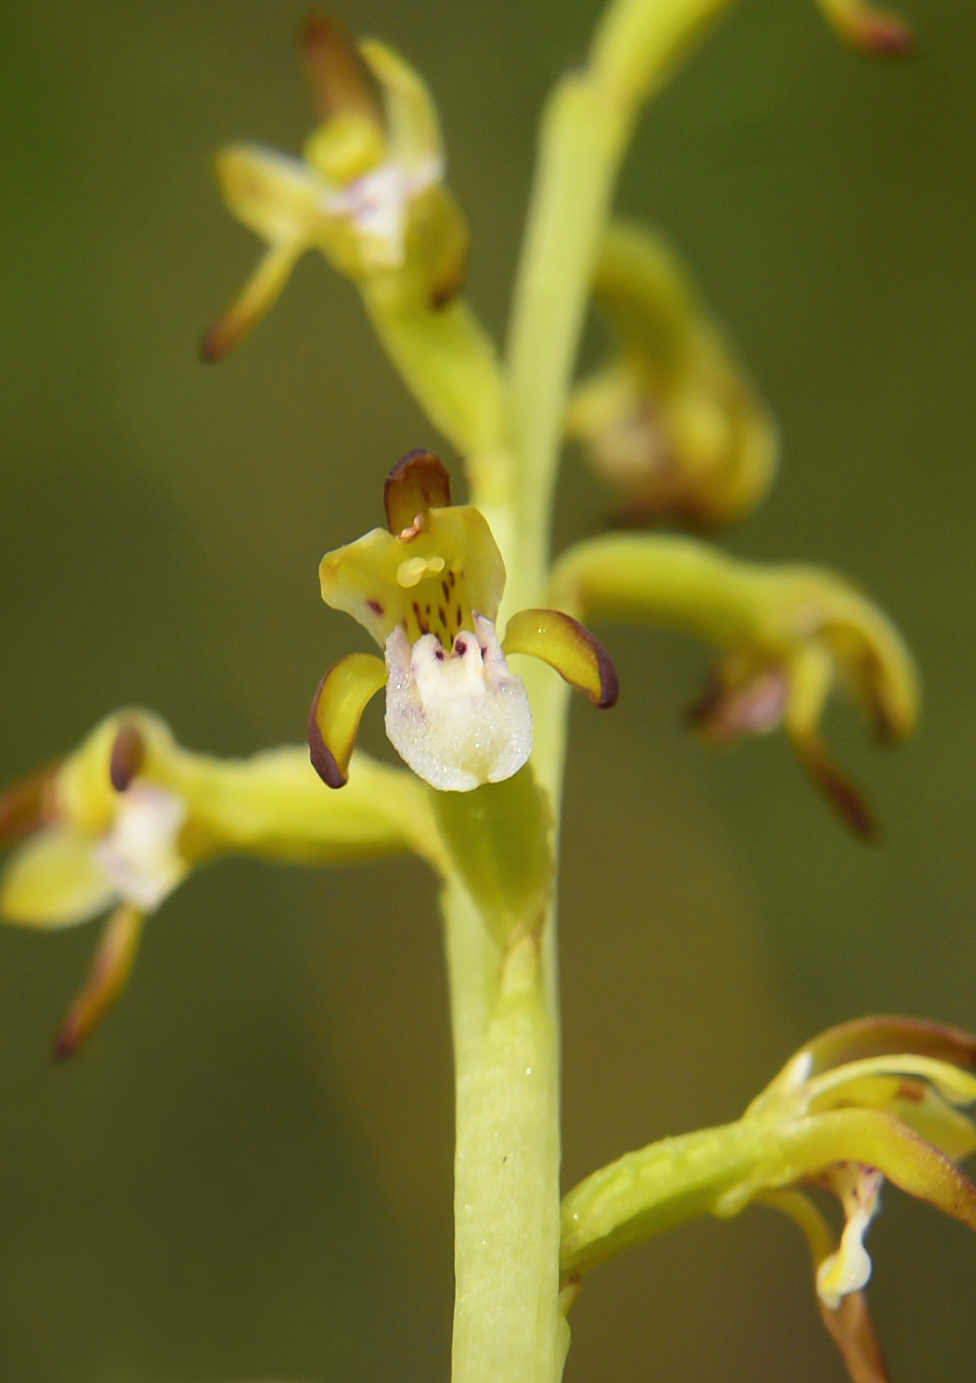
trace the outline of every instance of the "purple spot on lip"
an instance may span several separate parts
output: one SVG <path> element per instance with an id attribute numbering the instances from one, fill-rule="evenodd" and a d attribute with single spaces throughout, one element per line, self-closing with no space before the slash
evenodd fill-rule
<path id="1" fill-rule="evenodd" d="M 380 602 L 374 599 L 367 599 L 367 605 L 372 612 L 378 616 L 382 616 L 384 613 L 384 607 Z"/>
<path id="2" fill-rule="evenodd" d="M 456 639 L 454 646 L 454 653 L 459 656 L 464 656 L 467 650 L 467 645 L 465 641 L 461 639 Z"/>

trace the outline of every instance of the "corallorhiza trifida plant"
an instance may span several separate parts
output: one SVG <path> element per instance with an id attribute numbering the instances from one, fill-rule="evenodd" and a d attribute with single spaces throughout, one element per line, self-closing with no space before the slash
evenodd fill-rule
<path id="1" fill-rule="evenodd" d="M 648 228 L 611 219 L 614 180 L 638 110 L 721 8 L 723 0 L 614 0 L 598 27 L 586 65 L 559 82 L 543 114 L 538 164 L 504 358 L 462 296 L 469 231 L 447 184 L 438 115 L 421 77 L 382 42 L 353 39 L 335 18 L 310 17 L 299 41 L 318 119 L 300 159 L 248 144 L 222 150 L 216 168 L 228 208 L 266 244 L 251 280 L 205 338 L 204 356 L 216 361 L 239 344 L 275 302 L 300 254 L 314 247 L 355 284 L 383 346 L 435 426 L 463 459 L 468 503 L 454 503 L 448 469 L 426 450 L 378 467 L 385 523 L 321 560 L 322 599 L 364 627 L 378 651 L 350 653 L 326 673 L 313 698 L 305 746 L 264 751 L 245 761 L 223 761 L 182 749 L 156 715 L 131 708 L 109 715 L 69 757 L 13 787 L 3 800 L 0 826 L 7 843 L 22 837 L 3 878 L 0 906 L 8 923 L 59 928 L 109 914 L 91 971 L 56 1040 L 61 1057 L 75 1050 L 121 992 L 146 920 L 197 864 L 235 851 L 316 866 L 415 851 L 439 877 L 449 966 L 456 1074 L 456 1294 L 452 1369 L 458 1383 L 555 1383 L 569 1348 L 568 1313 L 589 1270 L 629 1246 L 698 1215 L 733 1216 L 757 1200 L 793 1218 L 809 1239 L 819 1310 L 856 1383 L 878 1383 L 887 1376 L 863 1296 L 872 1266 L 863 1243 L 885 1179 L 976 1228 L 976 1189 L 956 1164 L 976 1148 L 976 1037 L 895 1016 L 856 1020 L 808 1041 L 735 1123 L 669 1138 L 623 1156 L 560 1197 L 558 986 L 554 942 L 558 826 L 569 687 L 606 710 L 619 692 L 612 658 L 583 622 L 629 620 L 684 628 L 715 646 L 717 661 L 691 717 L 702 739 L 718 744 L 784 727 L 807 774 L 851 830 L 870 837 L 875 825 L 862 797 L 830 759 L 818 727 L 835 683 L 860 702 L 883 740 L 906 737 L 917 715 L 912 662 L 894 626 L 855 587 L 824 569 L 743 563 L 698 538 L 647 532 L 658 519 L 711 529 L 744 515 L 763 498 L 776 468 L 777 436 L 761 400 L 673 250 Z M 548 539 L 558 458 L 570 436 L 614 493 L 615 524 L 552 559 Z M 878 55 L 906 52 L 912 37 L 898 20 L 854 0 L 820 0 L 828 19 L 853 46 Z M 587 380 L 572 380 L 578 339 L 592 297 L 613 338 L 606 362 Z M 387 733 L 405 768 L 385 766 L 354 749 L 362 710 L 382 690 Z M 844 1213 L 838 1238 L 808 1188 L 832 1191 Z"/>

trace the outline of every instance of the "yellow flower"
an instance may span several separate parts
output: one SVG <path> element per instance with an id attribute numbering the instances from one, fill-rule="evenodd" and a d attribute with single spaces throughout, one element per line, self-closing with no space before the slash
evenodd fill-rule
<path id="1" fill-rule="evenodd" d="M 206 360 L 220 360 L 239 344 L 274 304 L 299 257 L 308 249 L 319 248 L 339 271 L 358 281 L 401 270 L 408 262 L 418 271 L 428 303 L 441 307 L 459 291 L 464 277 L 468 240 L 464 219 L 443 184 L 445 165 L 437 113 L 426 87 L 413 69 L 387 47 L 375 41 L 356 42 L 335 19 L 313 16 L 301 27 L 300 44 L 320 122 L 306 143 L 302 160 L 251 144 L 232 145 L 217 156 L 217 175 L 225 201 L 236 217 L 268 243 L 268 249 L 244 290 L 208 333 L 202 349 Z"/>
<path id="2" fill-rule="evenodd" d="M 976 1101 L 976 1037 L 945 1026 L 880 1016 L 830 1029 L 798 1052 L 737 1123 L 664 1140 L 627 1156 L 593 1174 L 568 1193 L 563 1202 L 562 1268 L 569 1300 L 577 1293 L 581 1275 L 621 1249 L 703 1213 L 729 1218 L 755 1202 L 770 1204 L 795 1220 L 807 1234 L 814 1260 L 817 1296 L 825 1323 L 842 1352 L 855 1383 L 884 1383 L 886 1374 L 862 1293 L 872 1271 L 863 1236 L 880 1207 L 879 1194 L 884 1179 L 976 1229 L 976 1188 L 955 1163 L 976 1150 L 976 1125 L 965 1109 Z M 846 1221 L 839 1243 L 816 1205 L 801 1187 L 822 1187 L 839 1198 Z"/>
<path id="3" fill-rule="evenodd" d="M 57 1054 L 68 1055 L 87 1036 L 122 991 L 134 961 L 144 922 L 197 865 L 227 852 L 311 863 L 345 862 L 413 849 L 437 866 L 442 850 L 424 793 L 410 776 L 358 755 L 353 788 L 339 803 L 321 791 L 303 748 L 297 746 L 264 752 L 244 761 L 220 760 L 182 750 L 160 718 L 135 708 L 107 717 L 73 754 L 28 776 L 0 798 L 0 846 L 20 841 L 0 880 L 0 918 L 9 923 L 45 928 L 71 927 L 111 910 L 89 977 L 58 1035 Z"/>
<path id="4" fill-rule="evenodd" d="M 707 528 L 743 517 L 763 499 L 775 473 L 778 447 L 775 426 L 720 331 L 700 302 L 677 255 L 661 240 L 639 226 L 617 222 L 605 233 L 593 285 L 594 300 L 616 329 L 616 350 L 610 361 L 576 388 L 567 416 L 567 435 L 580 441 L 591 468 L 621 494 L 621 522 L 638 525 L 669 517 Z"/>
<path id="5" fill-rule="evenodd" d="M 379 529 L 323 558 L 319 571 L 323 600 L 354 617 L 384 651 L 384 660 L 365 654 L 348 655 L 325 674 L 313 702 L 308 727 L 312 763 L 328 786 L 342 787 L 364 707 L 378 690 L 386 686 L 386 729 L 393 746 L 417 775 L 439 790 L 467 792 L 484 783 L 508 780 L 528 760 L 532 745 L 531 709 L 523 682 L 508 669 L 506 654 L 527 653 L 546 661 L 601 708 L 613 705 L 617 697 L 616 673 L 604 648 L 574 618 L 554 610 L 525 610 L 510 618 L 503 644 L 493 626 L 505 585 L 505 566 L 485 518 L 474 506 L 451 506 L 449 473 L 438 458 L 423 450 L 405 456 L 389 475 L 384 493 L 388 529 Z"/>
<path id="6" fill-rule="evenodd" d="M 699 736 L 712 744 L 728 744 L 746 735 L 765 734 L 783 725 L 804 768 L 850 827 L 865 838 L 875 835 L 876 822 L 857 789 L 833 763 L 819 730 L 829 695 L 838 684 L 850 692 L 870 716 L 880 740 L 891 742 L 905 738 L 915 726 L 919 696 L 913 661 L 894 625 L 852 585 L 830 572 L 812 567 L 747 563 L 690 539 L 661 535 L 613 535 L 582 542 L 562 556 L 555 567 L 551 594 L 558 605 L 586 619 L 595 615 L 680 628 L 707 640 L 721 650 L 704 693 L 691 712 Z"/>

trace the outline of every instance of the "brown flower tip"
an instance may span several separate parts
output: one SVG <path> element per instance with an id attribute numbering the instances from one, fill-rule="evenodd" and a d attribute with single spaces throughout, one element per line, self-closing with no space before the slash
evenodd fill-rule
<path id="1" fill-rule="evenodd" d="M 860 791 L 833 762 L 819 742 L 808 741 L 794 745 L 805 769 L 838 814 L 858 837 L 868 842 L 876 842 L 880 836 L 879 824 L 867 804 Z"/>
<path id="2" fill-rule="evenodd" d="M 335 756 L 324 740 L 317 718 L 320 700 L 329 676 L 328 672 L 320 682 L 314 695 L 307 723 L 307 739 L 312 767 L 328 787 L 335 789 L 344 787 L 348 780 L 348 775 L 343 772 Z"/>
<path id="3" fill-rule="evenodd" d="M 310 14 L 300 27 L 298 38 L 299 51 L 308 80 L 314 106 L 319 120 L 323 122 L 341 115 L 358 115 L 381 127 L 384 123 L 384 112 L 379 84 L 361 55 L 352 34 L 334 16 L 323 14 Z"/>
<path id="4" fill-rule="evenodd" d="M 0 848 L 13 844 L 38 830 L 50 816 L 50 792 L 53 781 L 62 760 L 56 759 L 38 768 L 16 781 L 0 795 Z"/>
<path id="5" fill-rule="evenodd" d="M 813 1075 L 855 1061 L 891 1055 L 909 1054 L 937 1059 L 965 1069 L 976 1070 L 976 1036 L 961 1029 L 946 1025 L 893 1015 L 878 1015 L 851 1021 L 828 1030 L 807 1044 L 804 1049 L 814 1058 Z"/>
<path id="6" fill-rule="evenodd" d="M 617 704 L 620 688 L 619 679 L 613 660 L 602 643 L 584 626 L 580 624 L 579 630 L 591 649 L 597 668 L 599 680 L 599 695 L 590 699 L 598 709 L 609 709 Z"/>
<path id="7" fill-rule="evenodd" d="M 138 727 L 130 722 L 122 724 L 116 736 L 110 756 L 109 775 L 113 788 L 120 793 L 125 792 L 144 765 L 146 754 L 146 746 L 144 738 Z"/>
<path id="8" fill-rule="evenodd" d="M 139 946 L 145 916 L 127 904 L 121 904 L 109 918 L 105 926 L 84 986 L 72 1005 L 57 1035 L 53 1055 L 56 1060 L 63 1060 L 73 1055 L 92 1033 L 119 998 L 129 979 Z"/>
<path id="9" fill-rule="evenodd" d="M 417 518 L 425 516 L 430 509 L 448 507 L 451 503 L 451 484 L 449 472 L 443 462 L 435 455 L 424 449 L 417 449 L 404 456 L 389 473 L 384 487 L 384 502 L 389 532 L 398 535 L 414 528 Z"/>
<path id="10" fill-rule="evenodd" d="M 832 1310 L 819 1301 L 821 1315 L 827 1330 L 841 1353 L 853 1383 L 889 1383 L 889 1376 L 881 1347 L 869 1313 L 865 1294 L 861 1290 L 846 1295 L 837 1310 Z"/>
<path id="11" fill-rule="evenodd" d="M 848 37 L 853 46 L 867 55 L 885 58 L 902 58 L 912 56 L 916 51 L 916 38 L 909 26 L 896 15 L 875 11 L 868 11 L 859 16 L 856 24 L 852 25 L 848 32 Z"/>

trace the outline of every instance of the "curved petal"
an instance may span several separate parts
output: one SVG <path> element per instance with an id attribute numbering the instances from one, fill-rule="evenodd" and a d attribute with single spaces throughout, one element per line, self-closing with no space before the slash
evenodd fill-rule
<path id="1" fill-rule="evenodd" d="M 215 166 L 218 183 L 226 205 L 241 222 L 271 245 L 305 245 L 311 243 L 316 224 L 322 217 L 321 204 L 328 187 L 300 160 L 261 146 L 242 144 L 225 148 L 217 155 Z"/>
<path id="2" fill-rule="evenodd" d="M 343 787 L 348 780 L 348 766 L 356 740 L 362 714 L 368 701 L 387 683 L 386 665 L 373 655 L 351 654 L 333 666 L 319 684 L 310 711 L 307 730 L 311 762 L 316 771 L 326 784 L 333 788 Z"/>
<path id="3" fill-rule="evenodd" d="M 430 510 L 421 527 L 396 536 L 377 528 L 355 542 L 324 556 L 319 569 L 322 597 L 328 605 L 352 615 L 383 648 L 392 630 L 400 625 L 411 642 L 433 632 L 447 649 L 460 629 L 473 630 L 474 610 L 493 621 L 504 589 L 505 568 L 489 526 L 480 511 L 467 505 Z"/>
<path id="4" fill-rule="evenodd" d="M 74 925 L 90 919 L 106 909 L 118 896 L 114 886 L 94 858 L 94 842 L 69 827 L 54 825 L 43 829 L 21 845 L 9 861 L 0 886 L 0 913 L 6 921 L 30 926 L 55 928 Z"/>
<path id="5" fill-rule="evenodd" d="M 356 115 L 378 125 L 383 125 L 384 115 L 379 85 L 373 71 L 363 58 L 351 33 L 333 15 L 313 14 L 307 17 L 299 29 L 298 46 L 318 119 L 323 122 L 345 115 Z"/>
<path id="6" fill-rule="evenodd" d="M 295 262 L 305 247 L 300 244 L 287 244 L 272 247 L 263 255 L 256 269 L 239 295 L 208 331 L 200 347 L 201 358 L 208 363 L 219 363 L 243 342 L 273 307 L 292 272 Z"/>
<path id="7" fill-rule="evenodd" d="M 819 727 L 835 675 L 834 662 L 828 650 L 820 644 L 809 644 L 801 649 L 791 662 L 789 673 L 789 695 L 785 718 L 785 726 L 797 757 L 811 779 L 850 828 L 863 839 L 874 840 L 878 837 L 878 824 L 860 790 L 835 764 L 823 743 Z"/>
<path id="8" fill-rule="evenodd" d="M 611 708 L 619 697 L 619 683 L 613 662 L 603 646 L 584 626 L 570 616 L 558 611 L 529 609 L 518 612 L 509 621 L 503 645 L 506 654 L 521 653 L 537 657 L 551 666 L 572 686 L 586 695 L 597 708 Z"/>
<path id="9" fill-rule="evenodd" d="M 387 114 L 392 157 L 417 184 L 415 191 L 419 192 L 443 175 L 443 156 L 440 126 L 436 108 L 425 84 L 415 70 L 390 48 L 376 40 L 364 40 L 360 45 L 360 52 L 382 88 Z"/>
<path id="10" fill-rule="evenodd" d="M 120 996 L 129 978 L 136 957 L 145 919 L 143 914 L 124 902 L 115 910 L 106 923 L 85 984 L 72 1005 L 59 1031 L 55 1046 L 55 1056 L 60 1059 L 68 1057 L 88 1038 Z"/>

